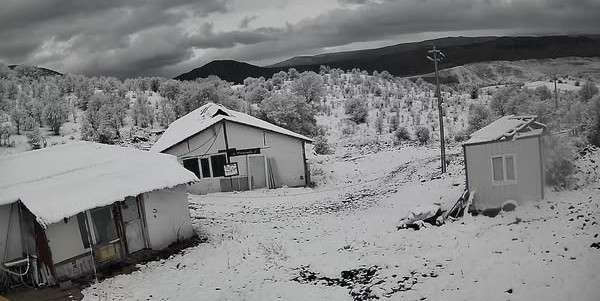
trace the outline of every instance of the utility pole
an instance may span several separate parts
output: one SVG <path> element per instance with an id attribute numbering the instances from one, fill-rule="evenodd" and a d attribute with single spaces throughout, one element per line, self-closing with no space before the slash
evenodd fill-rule
<path id="1" fill-rule="evenodd" d="M 558 101 L 557 84 L 557 76 L 558 75 L 554 74 L 554 79 L 555 101 L 555 110 L 558 110 Z"/>
<path id="2" fill-rule="evenodd" d="M 428 59 L 434 62 L 436 81 L 436 92 L 438 100 L 439 125 L 440 133 L 441 155 L 441 165 L 442 173 L 446 173 L 446 166 L 445 145 L 445 141 L 443 119 L 443 115 L 442 100 L 439 79 L 437 63 L 446 56 L 438 49 L 436 49 L 434 45 L 432 49 L 427 52 L 434 57 L 427 56 Z"/>

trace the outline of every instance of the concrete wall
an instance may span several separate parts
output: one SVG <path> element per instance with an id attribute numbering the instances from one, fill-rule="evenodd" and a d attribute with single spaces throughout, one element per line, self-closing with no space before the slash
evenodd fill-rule
<path id="1" fill-rule="evenodd" d="M 270 159 L 277 186 L 304 186 L 306 182 L 304 170 L 303 149 L 303 141 L 289 136 L 233 122 L 226 121 L 229 148 L 244 149 L 261 148 L 261 154 L 265 154 Z M 181 157 L 188 157 L 209 156 L 225 149 L 224 127 L 219 123 L 176 145 L 165 152 L 177 156 L 181 161 Z M 206 178 L 191 186 L 189 192 L 197 194 L 201 194 L 221 191 L 220 178 Z M 230 158 L 231 162 L 238 162 L 240 177 L 247 179 L 248 173 L 247 156 L 235 156 Z"/>
<path id="2" fill-rule="evenodd" d="M 182 239 L 191 237 L 193 233 L 188 203 L 188 196 L 185 185 L 180 185 L 173 188 L 143 194 L 143 208 L 147 227 L 148 243 L 151 249 L 158 250 L 166 247 L 177 240 L 177 234 Z"/>
<path id="3" fill-rule="evenodd" d="M 5 260 L 8 261 L 22 257 L 23 250 L 21 236 L 21 229 L 19 221 L 19 212 L 17 202 L 12 204 L 9 204 L 0 206 L 0 262 Z M 6 251 L 7 253 L 7 258 L 3 258 Z M 11 207 L 12 209 L 12 220 L 11 217 Z M 9 220 L 11 224 L 9 228 Z M 10 233 L 8 232 L 10 227 Z"/>
<path id="4" fill-rule="evenodd" d="M 465 150 L 467 161 L 466 160 L 469 190 L 472 191 L 476 189 L 474 204 L 477 209 L 500 207 L 503 202 L 509 199 L 517 200 L 520 203 L 539 200 L 542 198 L 543 180 L 542 167 L 540 165 L 540 158 L 539 137 L 534 137 L 512 141 L 498 142 L 466 146 Z M 491 156 L 506 155 L 509 154 L 515 154 L 515 162 L 516 184 L 496 186 L 492 185 L 492 171 Z"/>
<path id="5" fill-rule="evenodd" d="M 49 246 L 52 253 L 52 258 L 55 265 L 61 262 L 83 254 L 89 252 L 89 251 L 84 248 L 83 243 L 76 216 L 69 218 L 67 224 L 62 221 L 49 225 L 45 231 Z"/>

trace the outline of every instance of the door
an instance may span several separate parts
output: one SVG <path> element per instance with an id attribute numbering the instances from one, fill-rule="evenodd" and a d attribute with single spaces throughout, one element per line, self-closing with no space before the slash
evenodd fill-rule
<path id="1" fill-rule="evenodd" d="M 125 234 L 127 243 L 127 248 L 128 254 L 138 251 L 145 248 L 146 244 L 144 234 L 142 221 L 140 212 L 138 199 L 133 197 L 127 197 L 123 203 L 121 207 L 121 211 L 125 230 Z"/>
<path id="2" fill-rule="evenodd" d="M 251 189 L 264 188 L 267 186 L 265 155 L 258 155 L 256 156 L 248 156 L 248 160 L 251 188 Z"/>

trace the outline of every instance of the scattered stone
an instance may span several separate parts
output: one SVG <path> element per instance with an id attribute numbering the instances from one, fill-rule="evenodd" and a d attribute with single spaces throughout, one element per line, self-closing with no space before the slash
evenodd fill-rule
<path id="1" fill-rule="evenodd" d="M 600 242 L 595 242 L 597 243 L 592 243 L 590 247 L 593 248 L 600 249 Z"/>
<path id="2" fill-rule="evenodd" d="M 504 292 L 511 294 L 513 293 L 513 289 L 511 288 L 507 290 Z"/>

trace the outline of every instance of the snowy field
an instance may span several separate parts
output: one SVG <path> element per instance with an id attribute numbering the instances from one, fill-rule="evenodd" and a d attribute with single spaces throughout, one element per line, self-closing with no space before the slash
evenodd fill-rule
<path id="1" fill-rule="evenodd" d="M 355 158 L 322 160 L 319 164 L 329 177 L 327 184 L 314 189 L 296 188 L 190 196 L 190 206 L 195 229 L 210 240 L 168 259 L 139 265 L 136 272 L 107 279 L 84 290 L 84 300 L 370 300 L 374 299 L 405 300 L 597 300 L 600 293 L 600 250 L 591 246 L 600 240 L 600 187 L 597 182 L 575 191 L 554 192 L 548 187 L 545 201 L 520 207 L 515 211 L 502 213 L 496 217 L 471 216 L 437 227 L 433 226 L 418 230 L 397 230 L 398 220 L 418 205 L 442 203 L 445 207 L 456 201 L 463 188 L 462 158 L 459 149 L 451 150 L 449 174 L 441 176 L 437 170 L 439 158 L 435 149 L 404 147 L 385 156 L 385 152 Z"/>

